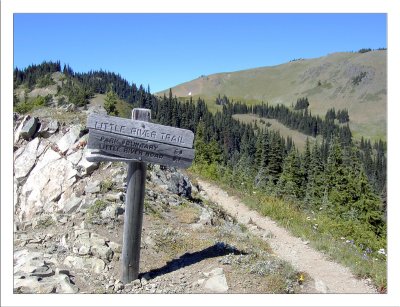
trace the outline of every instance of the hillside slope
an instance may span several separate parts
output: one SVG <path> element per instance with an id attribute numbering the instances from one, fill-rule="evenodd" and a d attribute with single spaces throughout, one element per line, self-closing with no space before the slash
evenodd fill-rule
<path id="1" fill-rule="evenodd" d="M 308 96 L 310 103 L 310 109 L 313 114 L 324 115 L 329 108 L 348 109 L 351 121 L 350 126 L 357 136 L 361 135 L 374 138 L 386 137 L 386 112 L 387 90 L 386 74 L 387 70 L 387 53 L 384 49 L 365 53 L 335 53 L 319 58 L 295 61 L 271 67 L 264 67 L 234 72 L 213 74 L 208 76 L 202 76 L 194 80 L 173 87 L 171 92 L 178 97 L 188 96 L 190 92 L 192 96 L 213 97 L 224 95 L 237 99 L 256 100 L 277 104 L 292 105 L 298 98 Z M 168 89 L 156 94 L 160 95 L 168 94 Z"/>
<path id="2" fill-rule="evenodd" d="M 124 218 L 127 167 L 125 163 L 96 163 L 87 161 L 85 157 L 85 145 L 87 141 L 87 129 L 81 124 L 63 124 L 48 116 L 36 119 L 41 126 L 35 134 L 23 135 L 18 128 L 27 124 L 27 118 L 14 113 L 14 128 L 16 136 L 14 146 L 14 293 L 329 293 L 368 293 L 376 290 L 347 274 L 340 281 L 340 287 L 333 287 L 324 274 L 311 274 L 298 263 L 307 263 L 306 258 L 299 258 L 294 266 L 274 248 L 268 231 L 254 215 L 247 219 L 248 211 L 238 216 L 228 208 L 213 203 L 216 189 L 203 182 L 199 183 L 191 182 L 187 175 L 175 169 L 165 169 L 155 165 L 149 165 L 147 176 L 139 279 L 124 285 L 119 279 L 121 275 L 121 255 Z M 277 235 L 279 227 L 268 229 Z M 71 115 L 76 115 L 80 111 L 74 110 Z"/>
<path id="3" fill-rule="evenodd" d="M 40 124 L 39 131 L 29 135 L 20 133 L 19 127 L 28 125 L 29 119 L 14 113 L 14 128 L 16 136 L 14 146 L 14 293 L 23 293 L 318 293 L 313 280 L 305 274 L 304 282 L 298 283 L 299 273 L 288 263 L 276 256 L 265 242 L 250 232 L 217 206 L 206 199 L 204 193 L 184 174 L 174 169 L 165 170 L 157 166 L 148 166 L 145 197 L 140 270 L 140 278 L 124 286 L 121 281 L 121 259 L 124 217 L 127 167 L 125 163 L 94 163 L 86 160 L 84 150 L 88 135 L 83 124 L 64 124 L 51 117 L 37 118 L 36 123 Z M 77 115 L 76 109 L 70 115 Z"/>

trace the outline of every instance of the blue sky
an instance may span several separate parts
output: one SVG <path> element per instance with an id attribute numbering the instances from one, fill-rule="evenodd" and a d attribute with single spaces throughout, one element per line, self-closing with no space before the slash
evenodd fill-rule
<path id="1" fill-rule="evenodd" d="M 362 48 L 378 48 L 387 46 L 387 21 L 386 14 L 63 14 L 14 14 L 14 67 L 23 68 L 29 65 L 51 60 L 69 64 L 77 72 L 102 69 L 120 74 L 124 78 L 139 85 L 150 86 L 152 93 L 204 75 L 281 64 L 296 58 L 314 58 L 340 51 L 356 51 Z"/>

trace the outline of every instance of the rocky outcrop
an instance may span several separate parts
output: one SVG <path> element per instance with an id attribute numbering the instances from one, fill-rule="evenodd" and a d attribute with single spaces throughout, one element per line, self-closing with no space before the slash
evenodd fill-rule
<path id="1" fill-rule="evenodd" d="M 192 185 L 188 177 L 179 172 L 174 169 L 166 169 L 165 167 L 158 165 L 154 165 L 150 172 L 150 177 L 152 181 L 156 183 L 175 194 L 188 198 L 191 198 L 192 190 Z"/>
<path id="2" fill-rule="evenodd" d="M 79 124 L 78 126 L 72 126 L 69 130 L 56 144 L 60 153 L 65 154 L 70 147 L 77 141 L 80 135 L 82 128 Z"/>
<path id="3" fill-rule="evenodd" d="M 31 117 L 30 119 L 25 122 L 24 123 L 20 132 L 20 136 L 24 139 L 26 140 L 30 140 L 34 135 L 36 132 L 38 128 L 38 118 L 34 117 Z"/>
<path id="4" fill-rule="evenodd" d="M 19 182 L 26 178 L 34 166 L 38 157 L 41 154 L 38 151 L 38 147 L 40 143 L 40 138 L 36 138 L 31 141 L 24 147 L 19 148 L 19 150 L 14 154 L 15 158 L 14 163 L 14 176 Z"/>
<path id="5" fill-rule="evenodd" d="M 48 148 L 46 152 L 39 159 L 37 163 L 31 172 L 21 190 L 19 214 L 18 215 L 21 221 L 30 219 L 35 215 L 43 211 L 48 212 L 56 212 L 58 207 L 56 203 L 60 200 L 62 194 L 77 181 L 77 171 L 69 161 L 61 157 L 59 153 L 50 148 Z"/>
<path id="6" fill-rule="evenodd" d="M 61 212 L 70 214 L 76 211 L 83 200 L 75 193 L 76 183 L 82 178 L 89 175 L 98 167 L 98 163 L 94 163 L 87 161 L 83 154 L 86 143 L 83 127 L 79 125 L 72 126 L 64 132 L 59 130 L 59 123 L 53 120 L 40 122 L 36 117 L 33 122 L 42 127 L 31 141 L 33 134 L 29 134 L 29 142 L 23 141 L 18 143 L 19 147 L 14 153 L 14 189 L 18 193 L 14 203 L 17 215 L 20 222 L 26 221 L 43 212 L 48 213 Z M 25 117 L 20 124 L 21 132 L 33 130 L 22 128 L 29 124 L 30 120 Z"/>
<path id="7" fill-rule="evenodd" d="M 38 131 L 38 134 L 40 137 L 47 138 L 49 137 L 58 131 L 59 127 L 59 123 L 57 120 L 53 120 L 49 121 L 42 120 L 41 123 L 40 127 Z"/>

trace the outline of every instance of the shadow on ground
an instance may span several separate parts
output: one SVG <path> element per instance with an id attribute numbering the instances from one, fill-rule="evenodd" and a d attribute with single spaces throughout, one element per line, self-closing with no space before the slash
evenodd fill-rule
<path id="1" fill-rule="evenodd" d="M 195 252 L 191 253 L 186 253 L 181 256 L 166 263 L 163 267 L 156 269 L 151 270 L 147 272 L 140 274 L 139 278 L 143 277 L 143 275 L 148 274 L 150 277 L 152 279 L 157 277 L 177 270 L 191 265 L 200 262 L 205 259 L 223 256 L 230 254 L 239 255 L 246 255 L 247 253 L 238 250 L 234 247 L 228 245 L 222 242 L 219 242 L 211 246 L 200 251 Z"/>

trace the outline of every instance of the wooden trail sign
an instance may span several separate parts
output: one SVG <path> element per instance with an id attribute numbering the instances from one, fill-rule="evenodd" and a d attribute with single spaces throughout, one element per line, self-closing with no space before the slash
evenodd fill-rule
<path id="1" fill-rule="evenodd" d="M 95 150 L 86 157 L 90 161 L 100 161 L 103 157 L 97 155 L 106 155 L 111 156 L 115 162 L 119 157 L 124 159 L 131 159 L 137 161 L 154 163 L 169 166 L 173 166 L 181 168 L 186 168 L 190 166 L 194 158 L 194 151 L 192 148 L 194 136 L 193 132 L 189 130 L 150 123 L 138 120 L 132 120 L 109 116 L 95 114 L 91 114 L 88 118 L 87 126 L 89 129 L 88 149 Z"/>
<path id="2" fill-rule="evenodd" d="M 99 150 L 112 155 L 130 159 L 134 159 L 138 161 L 148 162 L 170 166 L 174 166 L 182 168 L 186 168 L 190 166 L 194 157 L 194 150 L 192 149 L 165 144 L 137 138 L 128 137 L 124 135 L 119 135 L 98 130 L 94 130 L 90 132 L 88 143 L 88 148 Z"/>
<path id="3" fill-rule="evenodd" d="M 193 131 L 150 123 L 150 109 L 132 109 L 132 120 L 96 114 L 89 115 L 87 123 L 89 134 L 86 157 L 87 161 L 122 161 L 128 163 L 127 186 L 124 221 L 122 256 L 122 282 L 126 284 L 138 278 L 139 272 L 140 249 L 146 174 L 146 162 L 182 168 L 186 168 L 190 166 L 194 158 L 194 152 L 192 148 L 194 136 Z"/>

